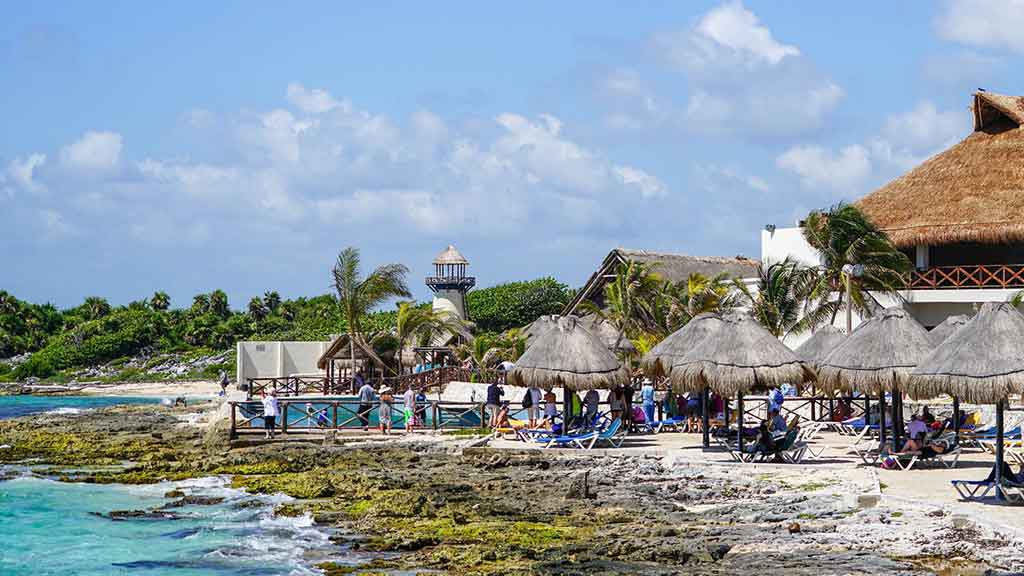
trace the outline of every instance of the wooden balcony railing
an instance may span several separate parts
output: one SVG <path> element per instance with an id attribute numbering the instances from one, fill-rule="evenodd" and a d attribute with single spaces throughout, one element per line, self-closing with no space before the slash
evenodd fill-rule
<path id="1" fill-rule="evenodd" d="M 396 394 L 400 394 L 410 387 L 417 390 L 423 390 L 446 384 L 453 381 L 482 382 L 504 384 L 504 373 L 492 370 L 485 373 L 456 366 L 443 366 L 417 373 L 374 380 L 369 383 L 376 388 L 383 384 L 390 386 Z M 247 399 L 257 397 L 263 392 L 276 391 L 279 397 L 324 395 L 354 393 L 350 379 L 337 379 L 332 381 L 324 377 L 289 376 L 277 378 L 248 378 Z"/>
<path id="2" fill-rule="evenodd" d="M 990 288 L 1001 289 L 1024 288 L 1024 264 L 1015 264 L 1011 265 L 977 265 L 933 267 L 923 270 L 911 272 L 909 289 L 969 289 Z"/>

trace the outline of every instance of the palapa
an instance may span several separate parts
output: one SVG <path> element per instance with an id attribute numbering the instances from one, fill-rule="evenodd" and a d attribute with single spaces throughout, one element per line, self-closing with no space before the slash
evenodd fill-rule
<path id="1" fill-rule="evenodd" d="M 910 372 L 933 350 L 925 329 L 903 308 L 888 308 L 856 329 L 835 348 L 820 364 L 818 370 L 818 387 L 829 393 L 840 391 L 878 395 L 894 389 L 902 389 L 908 380 Z"/>
<path id="2" fill-rule="evenodd" d="M 827 324 L 816 329 L 811 337 L 795 349 L 795 353 L 803 360 L 817 369 L 818 366 L 836 346 L 846 338 L 846 333 L 829 324 Z"/>
<path id="3" fill-rule="evenodd" d="M 631 341 L 609 321 L 593 313 L 579 318 L 579 324 L 603 342 L 608 349 L 616 353 L 633 354 L 636 350 Z M 558 315 L 544 315 L 522 329 L 522 335 L 526 337 L 528 346 L 538 338 L 557 323 Z"/>
<path id="4" fill-rule="evenodd" d="M 654 377 L 667 376 L 674 365 L 685 360 L 687 354 L 703 341 L 713 331 L 721 327 L 722 323 L 721 318 L 711 313 L 703 313 L 694 317 L 684 326 L 671 334 L 652 348 L 649 352 L 642 357 L 640 363 L 642 369 L 648 374 Z"/>
<path id="5" fill-rule="evenodd" d="M 551 328 L 544 331 L 529 347 L 516 363 L 516 367 L 508 374 L 509 384 L 520 386 L 534 386 L 549 389 L 559 386 L 572 390 L 586 390 L 598 388 L 610 388 L 628 381 L 629 372 L 598 338 L 584 328 L 575 316 L 557 317 Z"/>
<path id="6" fill-rule="evenodd" d="M 796 354 L 747 314 L 734 311 L 721 316 L 712 316 L 701 321 L 721 323 L 717 328 L 712 328 L 700 344 L 693 348 L 682 361 L 673 366 L 669 375 L 673 387 L 680 391 L 696 392 L 706 388 L 726 397 L 747 392 L 756 387 L 775 387 L 784 383 L 801 384 L 813 379 L 813 372 Z"/>
<path id="7" fill-rule="evenodd" d="M 1010 303 L 985 303 L 975 317 L 955 332 L 930 354 L 924 358 L 913 372 L 905 389 L 914 398 L 930 398 L 943 394 L 948 394 L 969 402 L 994 404 L 1012 395 L 1024 393 L 1024 318 Z"/>
<path id="8" fill-rule="evenodd" d="M 968 315 L 955 315 L 949 317 L 937 326 L 928 332 L 929 339 L 933 345 L 937 347 L 956 331 L 960 327 L 968 323 L 969 319 Z"/>

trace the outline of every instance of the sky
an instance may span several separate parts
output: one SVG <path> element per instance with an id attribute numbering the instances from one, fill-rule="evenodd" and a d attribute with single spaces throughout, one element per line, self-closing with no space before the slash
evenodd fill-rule
<path id="1" fill-rule="evenodd" d="M 398 261 L 407 265 L 416 298 L 430 297 L 422 281 L 434 256 L 452 243 L 466 255 L 480 286 L 550 275 L 574 287 L 582 284 L 608 251 L 618 246 L 699 255 L 760 256 L 759 232 L 765 225 L 792 226 L 808 211 L 861 197 L 970 133 L 973 90 L 1024 95 L 1024 78 L 1012 68 L 1024 52 L 1024 0 L 961 0 L 853 3 L 732 0 L 721 2 L 407 2 L 307 2 L 287 6 L 273 2 L 8 2 L 0 8 L 0 288 L 30 301 L 72 306 L 95 294 L 120 305 L 164 289 L 182 307 L 198 292 L 224 289 L 236 308 L 269 289 L 289 298 L 329 292 L 330 269 L 341 248 L 360 247 L 365 268 Z"/>

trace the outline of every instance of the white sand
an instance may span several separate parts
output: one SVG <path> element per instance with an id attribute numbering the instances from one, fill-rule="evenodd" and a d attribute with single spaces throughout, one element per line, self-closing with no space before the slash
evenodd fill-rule
<path id="1" fill-rule="evenodd" d="M 127 396 L 151 396 L 168 397 L 185 396 L 189 397 L 202 396 L 216 396 L 220 391 L 219 383 L 212 381 L 184 381 L 180 382 L 168 381 L 166 382 L 140 382 L 97 385 L 87 386 L 81 389 L 81 393 L 86 395 Z"/>

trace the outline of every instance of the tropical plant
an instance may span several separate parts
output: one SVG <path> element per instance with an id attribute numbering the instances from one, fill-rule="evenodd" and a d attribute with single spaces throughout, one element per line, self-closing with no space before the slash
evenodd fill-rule
<path id="1" fill-rule="evenodd" d="M 516 328 L 521 328 L 543 315 L 558 314 L 572 298 L 572 291 L 564 284 L 558 282 L 552 278 L 546 277 L 530 281 L 505 283 L 469 292 L 466 298 L 466 304 L 469 318 L 480 331 L 497 333 Z"/>
<path id="2" fill-rule="evenodd" d="M 683 326 L 696 316 L 703 313 L 721 313 L 738 305 L 736 294 L 733 289 L 734 285 L 730 280 L 728 274 L 723 272 L 712 277 L 708 277 L 699 273 L 692 273 L 683 281 L 665 290 L 671 307 L 668 316 L 669 322 L 667 335 Z"/>
<path id="3" fill-rule="evenodd" d="M 592 313 L 607 321 L 628 338 L 634 338 L 648 331 L 655 324 L 659 311 L 655 309 L 666 285 L 659 275 L 650 271 L 646 264 L 630 260 L 626 262 L 613 279 L 604 287 L 604 307 L 589 301 L 582 302 L 583 312 Z"/>
<path id="4" fill-rule="evenodd" d="M 277 291 L 266 291 L 264 295 L 263 302 L 269 313 L 276 313 L 282 302 L 282 299 Z"/>
<path id="5" fill-rule="evenodd" d="M 780 262 L 758 265 L 756 293 L 751 291 L 744 281 L 736 279 L 734 283 L 739 293 L 744 296 L 755 319 L 777 337 L 783 337 L 789 334 L 798 334 L 812 327 L 809 318 L 801 316 L 810 293 L 818 282 L 818 271 L 813 268 L 802 266 L 796 261 L 788 257 Z"/>
<path id="6" fill-rule="evenodd" d="M 83 305 L 83 309 L 87 320 L 96 320 L 111 313 L 111 307 L 106 299 L 99 297 L 92 296 L 86 298 Z"/>
<path id="7" fill-rule="evenodd" d="M 149 302 L 152 309 L 161 312 L 169 309 L 171 301 L 169 296 L 166 292 L 158 291 L 154 293 Z"/>
<path id="8" fill-rule="evenodd" d="M 332 271 L 333 285 L 337 293 L 339 308 L 348 328 L 350 351 L 350 358 L 355 358 L 356 340 L 362 341 L 361 330 L 363 319 L 375 308 L 394 297 L 411 297 L 405 278 L 409 269 L 401 264 L 388 264 L 380 266 L 364 278 L 361 273 L 361 260 L 359 250 L 353 247 L 347 247 L 339 253 L 336 263 Z M 353 373 L 353 386 L 355 382 Z"/>
<path id="9" fill-rule="evenodd" d="M 266 318 L 269 313 L 269 311 L 263 300 L 258 297 L 254 297 L 250 299 L 248 306 L 248 315 L 252 318 L 256 332 L 259 333 L 259 323 Z"/>
<path id="10" fill-rule="evenodd" d="M 397 341 L 397 350 L 396 355 L 399 375 L 403 369 L 401 357 L 406 345 L 410 341 L 425 345 L 436 336 L 442 334 L 456 334 L 465 331 L 465 324 L 458 316 L 446 311 L 436 311 L 427 305 L 417 305 L 412 302 L 400 302 L 397 306 L 394 334 Z"/>
<path id="11" fill-rule="evenodd" d="M 908 274 L 912 267 L 909 258 L 895 247 L 886 234 L 854 205 L 839 204 L 827 211 L 812 211 L 802 224 L 802 232 L 806 241 L 819 255 L 822 261 L 816 281 L 809 294 L 809 304 L 804 314 L 808 317 L 808 325 L 812 327 L 835 317 L 849 299 L 853 309 L 862 317 L 871 316 L 875 303 L 869 292 L 879 292 L 899 297 L 898 291 L 905 288 Z"/>
<path id="12" fill-rule="evenodd" d="M 218 289 L 210 293 L 209 298 L 209 311 L 221 319 L 227 319 L 231 314 L 227 295 L 224 291 Z"/>

